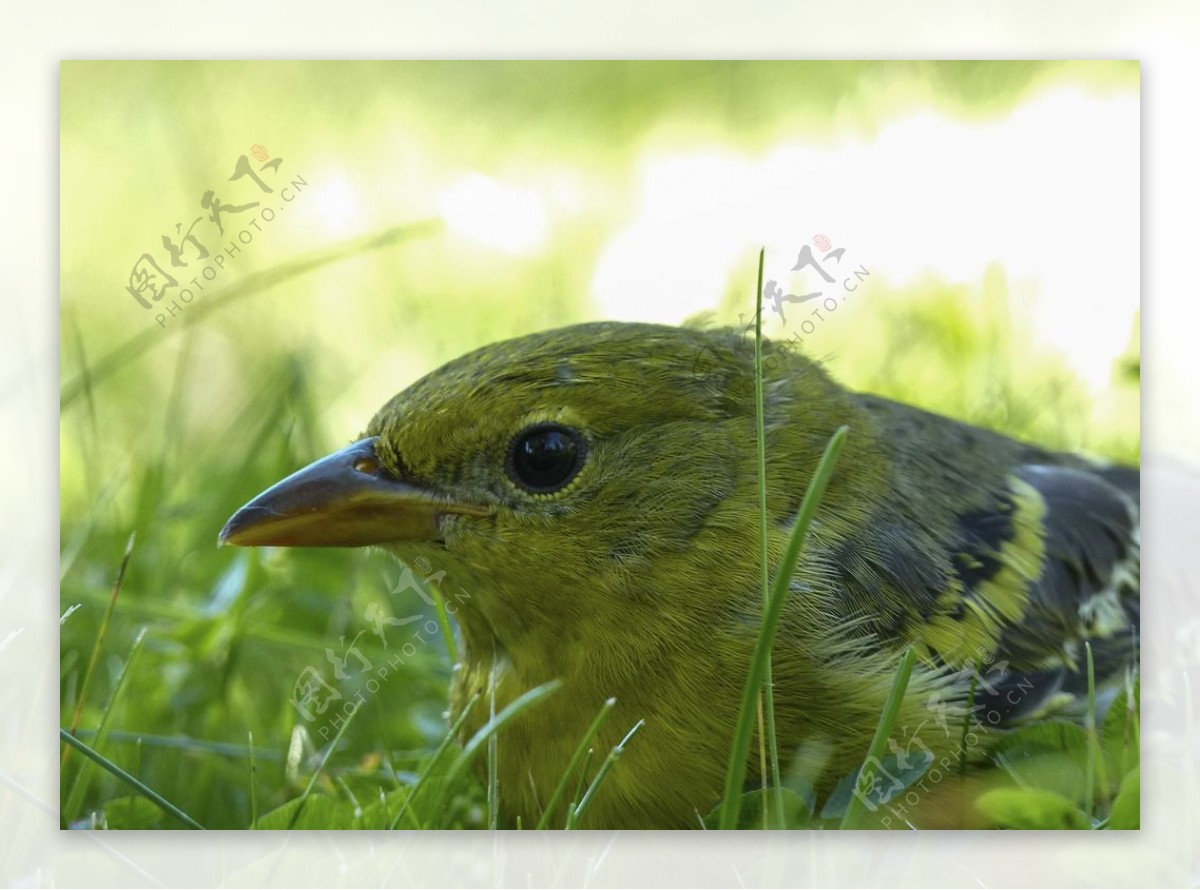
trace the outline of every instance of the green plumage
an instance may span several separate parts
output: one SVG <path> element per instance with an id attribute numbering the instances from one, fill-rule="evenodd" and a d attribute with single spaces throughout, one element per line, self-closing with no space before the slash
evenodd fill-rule
<path id="1" fill-rule="evenodd" d="M 609 695 L 619 700 L 597 750 L 613 745 L 637 718 L 647 723 L 590 812 L 595 826 L 692 826 L 718 799 L 728 746 L 759 616 L 753 343 L 729 333 L 603 322 L 497 343 L 447 364 L 393 399 L 369 425 L 389 470 L 452 497 L 495 506 L 491 518 L 450 518 L 440 543 L 392 547 L 403 560 L 424 555 L 473 596 L 460 616 L 465 648 L 453 699 L 485 689 L 493 664 L 499 665 L 500 705 L 538 683 L 561 676 L 563 690 L 517 723 L 500 741 L 501 800 L 509 817 L 531 824 L 588 723 Z M 914 685 L 908 718 L 918 724 L 938 670 L 977 666 L 984 679 L 975 700 L 1007 723 L 1085 690 L 1082 640 L 1095 640 L 1101 674 L 1116 674 L 1136 653 L 1138 558 L 1137 471 L 1101 468 L 1079 457 L 1051 452 L 884 399 L 845 392 L 814 364 L 794 354 L 764 376 L 770 554 L 774 564 L 821 450 L 838 425 L 851 427 L 846 448 L 819 512 L 775 646 L 775 698 L 782 751 L 821 752 L 827 777 L 839 778 L 863 756 L 900 650 L 916 642 L 927 669 Z M 569 425 L 587 439 L 587 462 L 566 488 L 553 494 L 524 493 L 504 472 L 506 451 L 520 430 L 542 421 Z M 966 674 L 958 673 L 944 698 L 962 700 Z"/>
<path id="2" fill-rule="evenodd" d="M 580 738 L 606 699 L 618 700 L 595 745 L 605 752 L 639 719 L 646 722 L 589 809 L 583 827 L 695 827 L 719 799 L 743 684 L 761 615 L 753 341 L 726 332 L 597 322 L 496 343 L 446 364 L 392 399 L 367 426 L 382 476 L 480 510 L 440 514 L 433 539 L 386 542 L 385 547 L 408 563 L 422 557 L 446 573 L 444 585 L 470 593 L 458 612 L 463 644 L 452 695 L 452 711 L 496 680 L 497 710 L 526 690 L 557 677 L 564 686 L 502 732 L 498 746 L 500 805 L 507 822 L 534 825 Z M 850 431 L 795 576 L 774 649 L 774 697 L 780 749 L 826 789 L 861 763 L 903 648 L 914 643 L 921 660 L 896 726 L 921 729 L 919 745 L 938 756 L 956 749 L 973 670 L 978 723 L 989 729 L 1068 705 L 1086 688 L 1083 642 L 1092 641 L 1101 678 L 1117 678 L 1135 658 L 1138 611 L 1138 472 L 1052 452 L 881 398 L 850 393 L 809 360 L 790 354 L 763 373 L 769 564 L 776 565 L 811 474 L 830 436 L 842 424 Z M 573 454 L 578 470 L 557 488 L 540 484 Z M 472 733 L 487 716 L 478 707 L 464 730 Z"/>

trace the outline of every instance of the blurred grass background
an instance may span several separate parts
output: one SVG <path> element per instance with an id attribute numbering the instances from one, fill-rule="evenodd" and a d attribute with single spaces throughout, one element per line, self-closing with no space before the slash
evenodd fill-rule
<path id="1" fill-rule="evenodd" d="M 389 658 L 363 616 L 432 614 L 417 594 L 391 596 L 400 569 L 377 553 L 216 551 L 215 534 L 233 510 L 267 485 L 355 436 L 384 399 L 446 360 L 495 339 L 600 317 L 681 321 L 702 312 L 714 324 L 733 324 L 753 306 L 754 254 L 765 242 L 780 268 L 833 217 L 848 264 L 869 266 L 871 277 L 802 346 L 844 382 L 1050 445 L 1136 463 L 1139 438 L 1137 293 L 1125 293 L 1105 339 L 1089 334 L 1101 312 L 1076 305 L 1076 330 L 1037 315 L 1040 279 L 1002 261 L 950 274 L 933 261 L 913 274 L 893 266 L 865 221 L 897 210 L 860 193 L 834 210 L 785 182 L 762 199 L 803 222 L 780 231 L 766 220 L 725 219 L 732 229 L 659 230 L 653 243 L 679 247 L 613 271 L 648 219 L 653 165 L 676 165 L 686 200 L 706 201 L 714 167 L 690 162 L 719 155 L 751 168 L 782 146 L 809 145 L 853 159 L 893 122 L 930 116 L 966 127 L 995 125 L 1057 90 L 1137 99 L 1137 63 L 792 63 L 128 63 L 68 62 L 61 71 L 61 608 L 61 663 L 62 722 L 209 827 L 238 827 L 299 794 L 325 741 L 289 702 L 294 682 L 310 665 L 333 677 L 325 653 L 354 641 L 371 661 Z M 413 776 L 443 735 L 449 663 L 435 639 L 407 658 L 361 709 L 330 766 L 344 793 L 368 796 Z M 125 290 L 133 263 L 146 251 L 171 270 L 161 239 L 205 214 L 200 197 L 210 188 L 228 206 L 259 201 L 278 210 L 175 315 L 156 322 L 177 291 L 145 310 Z M 61 785 L 64 820 L 79 824 L 103 809 L 110 825 L 177 827 L 168 816 L 110 805 L 129 791 L 76 755 L 66 759 Z M 955 187 L 924 186 L 925 206 L 905 208 L 906 226 L 946 212 L 987 216 L 989 207 L 960 207 Z M 246 229 L 249 212 L 225 214 L 223 235 L 205 218 L 193 230 L 214 256 Z M 272 194 L 229 176 L 256 143 L 282 163 L 261 173 Z M 137 535 L 112 620 L 102 634 L 104 614 L 128 539 Z M 478 796 L 466 793 L 448 824 L 478 820 Z M 1106 183 L 1096 183 L 1097 207 L 1079 203 L 1062 227 L 1102 211 Z M 1134 268 L 1137 250 L 1094 262 Z M 768 333 L 786 339 L 803 316 L 789 328 L 772 318 Z M 380 248 L 369 239 L 396 226 L 406 227 Z M 99 657 L 85 696 L 82 685 L 99 638 Z M 962 157 L 969 178 L 995 174 Z M 1084 368 L 1074 342 L 1093 347 Z M 346 680 L 338 688 L 350 699 L 360 688 Z"/>

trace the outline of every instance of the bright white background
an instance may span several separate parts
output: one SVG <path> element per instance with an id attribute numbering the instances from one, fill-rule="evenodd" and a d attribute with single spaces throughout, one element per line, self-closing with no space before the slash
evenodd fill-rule
<path id="1" fill-rule="evenodd" d="M 5 121 L 0 287 L 6 313 L 0 329 L 0 493 L 0 881 L 17 886 L 283 886 L 831 885 L 846 886 L 1196 886 L 1200 881 L 1197 845 L 1200 732 L 1194 724 L 1200 676 L 1196 672 L 1198 636 L 1176 632 L 1197 621 L 1200 586 L 1187 558 L 1200 530 L 1200 485 L 1184 481 L 1180 466 L 1200 467 L 1200 351 L 1196 346 L 1196 284 L 1191 270 L 1198 241 L 1195 97 L 1200 84 L 1200 4 L 1036 3 L 979 4 L 783 3 L 610 2 L 578 7 L 546 1 L 508 4 L 276 3 L 144 4 L 119 1 L 100 5 L 48 4 L 7 12 L 0 65 Z M 668 833 L 494 836 L 384 834 L 67 834 L 57 830 L 57 309 L 57 62 L 63 58 L 627 57 L 926 58 L 1136 58 L 1142 60 L 1142 265 L 1145 494 L 1145 682 L 1171 685 L 1178 707 L 1144 715 L 1143 831 L 1135 834 L 809 834 L 723 836 Z"/>

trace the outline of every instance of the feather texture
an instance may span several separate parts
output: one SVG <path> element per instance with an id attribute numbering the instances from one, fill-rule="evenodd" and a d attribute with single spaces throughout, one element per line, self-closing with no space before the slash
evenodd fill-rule
<path id="1" fill-rule="evenodd" d="M 618 762 L 585 818 L 584 827 L 692 827 L 719 799 L 742 687 L 761 616 L 753 343 L 733 333 L 599 322 L 499 342 L 450 362 L 394 397 L 363 433 L 375 456 L 361 465 L 434 503 L 469 505 L 439 514 L 436 537 L 383 543 L 407 563 L 423 558 L 446 573 L 445 584 L 470 592 L 459 611 L 462 661 L 455 674 L 451 710 L 495 684 L 498 710 L 534 685 L 561 678 L 561 690 L 505 728 L 499 740 L 500 802 L 507 819 L 535 823 L 586 727 L 610 695 L 618 701 L 596 740 L 597 753 L 609 749 L 640 719 L 646 726 Z M 990 731 L 1072 705 L 1086 688 L 1083 645 L 1090 641 L 1101 678 L 1117 678 L 1136 659 L 1138 616 L 1138 472 L 1050 451 L 883 398 L 847 392 L 812 361 L 787 354 L 764 378 L 769 556 L 776 565 L 810 476 L 829 437 L 843 423 L 851 429 L 793 581 L 773 653 L 776 723 L 781 745 L 824 789 L 860 764 L 905 646 L 914 645 L 920 656 L 897 726 L 939 726 L 920 741 L 932 755 L 953 749 L 973 691 L 979 724 Z M 464 726 L 468 736 L 486 719 L 481 707 Z"/>

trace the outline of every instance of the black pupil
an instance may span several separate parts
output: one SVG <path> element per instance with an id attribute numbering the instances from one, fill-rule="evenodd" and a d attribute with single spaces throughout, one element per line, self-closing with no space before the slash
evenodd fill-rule
<path id="1" fill-rule="evenodd" d="M 581 450 L 579 440 L 572 432 L 559 427 L 544 427 L 530 430 L 521 435 L 516 442 L 512 459 L 512 469 L 517 482 L 529 489 L 540 492 L 554 491 L 564 486 L 574 475 L 578 467 Z"/>

